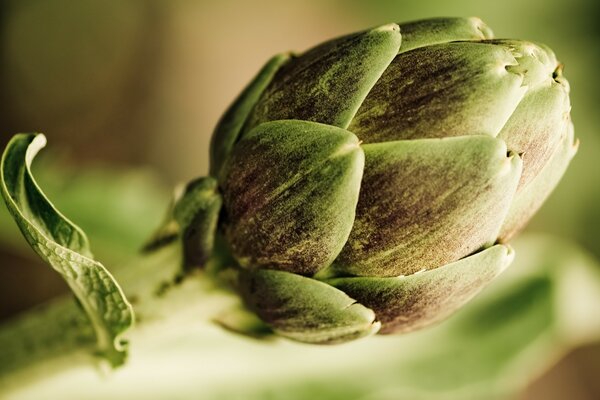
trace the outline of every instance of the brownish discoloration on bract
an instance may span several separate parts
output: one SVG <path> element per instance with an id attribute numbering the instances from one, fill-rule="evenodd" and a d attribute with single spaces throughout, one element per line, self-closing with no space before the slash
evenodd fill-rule
<path id="1" fill-rule="evenodd" d="M 456 260 L 494 242 L 512 200 L 520 174 L 521 163 L 517 156 L 507 157 L 503 141 L 484 136 L 473 136 L 459 138 L 433 139 L 365 145 L 366 163 L 354 226 L 347 243 L 332 268 L 339 275 L 380 276 L 410 275 L 422 269 L 433 269 Z"/>
<path id="2" fill-rule="evenodd" d="M 298 121 L 280 121 L 261 125 L 257 128 L 237 146 L 230 163 L 227 178 L 223 185 L 226 216 L 225 233 L 234 254 L 240 264 L 248 268 L 271 268 L 309 275 L 330 264 L 340 251 L 349 234 L 353 222 L 363 168 L 364 156 L 355 136 L 342 129 L 320 124 Z"/>

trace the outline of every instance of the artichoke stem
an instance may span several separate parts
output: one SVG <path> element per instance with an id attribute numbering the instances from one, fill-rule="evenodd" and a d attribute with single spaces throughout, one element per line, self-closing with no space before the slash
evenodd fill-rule
<path id="1" fill-rule="evenodd" d="M 0 325 L 0 397 L 37 379 L 50 379 L 54 376 L 81 367 L 108 367 L 108 363 L 94 353 L 96 346 L 96 338 L 84 312 L 71 296 L 64 296 L 30 310 L 15 318 Z M 203 271 L 195 270 L 181 276 L 181 243 L 177 241 L 153 252 L 143 254 L 129 265 L 114 269 L 114 273 L 132 303 L 136 316 L 136 324 L 127 334 L 125 338 L 131 342 L 129 347 L 135 351 L 136 337 L 142 334 L 161 332 L 161 325 L 166 329 L 174 324 L 173 319 L 189 318 L 209 322 L 225 311 L 239 304 L 238 297 L 216 286 L 215 280 Z"/>

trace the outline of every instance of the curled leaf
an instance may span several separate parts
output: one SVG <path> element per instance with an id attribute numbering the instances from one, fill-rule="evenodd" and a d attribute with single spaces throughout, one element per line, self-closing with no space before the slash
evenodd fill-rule
<path id="1" fill-rule="evenodd" d="M 41 134 L 18 134 L 10 141 L 3 155 L 0 167 L 1 192 L 7 206 L 15 221 L 28 242 L 38 255 L 61 274 L 86 313 L 95 331 L 98 343 L 98 352 L 114 366 L 123 364 L 126 354 L 125 342 L 121 338 L 122 333 L 132 326 L 134 319 L 133 310 L 120 287 L 108 270 L 101 264 L 93 259 L 88 240 L 84 232 L 65 217 L 49 202 L 33 178 L 31 171 L 31 164 L 35 156 L 46 145 L 46 137 Z"/>

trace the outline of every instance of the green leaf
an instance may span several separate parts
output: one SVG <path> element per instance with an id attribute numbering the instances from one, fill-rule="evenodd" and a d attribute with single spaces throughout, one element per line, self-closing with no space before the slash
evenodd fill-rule
<path id="1" fill-rule="evenodd" d="M 223 166 L 240 134 L 243 126 L 247 118 L 255 104 L 278 70 L 283 65 L 289 61 L 290 54 L 280 54 L 275 56 L 265 65 L 254 79 L 244 90 L 225 113 L 219 122 L 211 139 L 210 148 L 210 175 L 220 179 Z"/>
<path id="2" fill-rule="evenodd" d="M 360 303 L 374 310 L 378 321 L 382 323 L 381 333 L 402 333 L 416 330 L 443 320 L 460 308 L 486 286 L 512 262 L 514 255 L 511 249 L 501 245 L 497 245 L 453 263 L 432 270 L 405 276 L 384 278 L 366 277 L 333 279 L 325 281 L 338 288 Z"/>
<path id="3" fill-rule="evenodd" d="M 297 341 L 318 344 L 329 344 L 345 342 L 376 333 L 381 325 L 375 319 L 373 311 L 356 302 L 341 291 L 325 283 L 309 278 L 283 271 L 265 270 L 248 271 L 242 269 L 239 276 L 239 286 L 245 301 L 274 331 L 283 336 Z"/>
<path id="4" fill-rule="evenodd" d="M 133 323 L 133 310 L 116 281 L 103 265 L 93 259 L 87 238 L 83 231 L 63 216 L 46 198 L 32 176 L 30 168 L 34 157 L 46 144 L 46 136 L 39 134 L 21 134 L 15 136 L 9 143 L 3 155 L 0 170 L 2 185 L 2 194 L 9 210 L 24 236 L 33 249 L 58 272 L 62 275 L 86 313 L 96 333 L 99 353 L 115 366 L 123 363 L 126 355 L 125 343 L 121 340 L 121 336 Z"/>
<path id="5" fill-rule="evenodd" d="M 293 59 L 279 71 L 256 105 L 248 121 L 246 129 L 254 127 L 263 122 L 287 119 L 306 120 L 346 128 L 370 90 L 397 54 L 400 47 L 401 37 L 398 26 L 393 23 L 370 30 L 332 40 L 314 48 Z"/>
<path id="6" fill-rule="evenodd" d="M 0 207 L 0 244 L 4 249 L 8 248 L 17 253 L 23 253 L 29 251 L 29 246 L 24 242 L 20 236 L 20 232 L 17 226 L 12 222 L 13 218 L 8 209 L 4 207 Z"/>
<path id="7" fill-rule="evenodd" d="M 494 36 L 491 30 L 480 18 L 473 17 L 471 18 L 433 18 L 400 24 L 400 30 L 402 37 L 402 44 L 400 49 L 400 53 L 406 52 L 413 49 L 426 46 L 454 41 L 465 40 L 481 40 L 490 39 Z"/>
<path id="8" fill-rule="evenodd" d="M 347 239 L 353 224 L 364 163 L 364 155 L 357 138 L 352 133 L 340 128 L 306 121 L 285 120 L 261 124 L 239 142 L 227 166 L 226 179 L 222 183 L 225 215 L 224 220 L 225 232 L 235 257 L 242 266 L 251 268 L 264 267 L 289 271 L 306 275 L 311 275 L 332 262 L 338 254 Z"/>
<path id="9" fill-rule="evenodd" d="M 502 140 L 481 135 L 450 138 L 412 140 L 363 145 L 366 159 L 355 221 L 349 239 L 332 267 L 334 275 L 383 276 L 408 275 L 424 269 L 428 270 L 448 264 L 494 243 L 514 195 L 521 171 L 521 159 L 516 155 L 507 155 L 507 148 Z"/>

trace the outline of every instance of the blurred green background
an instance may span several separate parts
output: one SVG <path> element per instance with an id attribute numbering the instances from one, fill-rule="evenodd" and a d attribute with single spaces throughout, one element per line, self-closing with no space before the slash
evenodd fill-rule
<path id="1" fill-rule="evenodd" d="M 498 3 L 472 0 L 442 1 L 345 0 L 263 1 L 119 0 L 3 0 L 0 5 L 0 143 L 2 147 L 15 132 L 43 131 L 48 137 L 50 148 L 36 167 L 41 185 L 62 211 L 86 230 L 99 258 L 107 264 L 123 262 L 132 256 L 147 234 L 159 223 L 173 185 L 207 173 L 209 137 L 221 113 L 270 56 L 286 50 L 303 50 L 326 39 L 379 24 L 439 16 L 478 16 L 491 26 L 497 36 L 527 39 L 547 43 L 565 64 L 565 74 L 570 82 L 576 135 L 581 141 L 580 149 L 560 185 L 529 226 L 528 231 L 542 231 L 579 244 L 587 251 L 600 259 L 600 134 L 600 113 L 595 109 L 600 103 L 600 83 L 596 71 L 600 55 L 599 1 L 595 0 L 506 0 Z M 27 307 L 64 291 L 64 284 L 28 250 L 3 208 L 0 215 L 0 317 L 6 318 Z M 522 396 L 528 399 L 600 399 L 600 385 L 594 377 L 600 374 L 600 345 L 591 345 L 577 350 L 535 382 Z"/>

